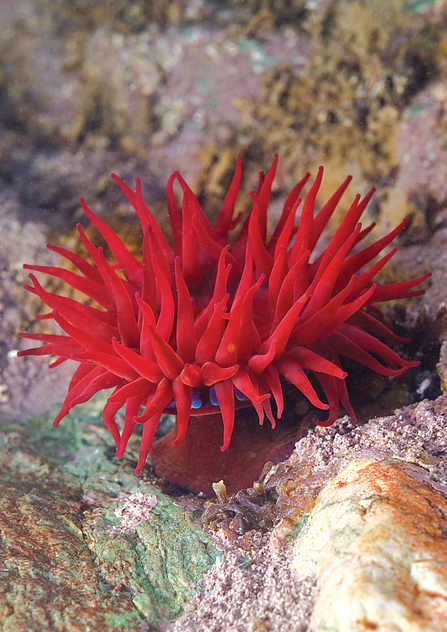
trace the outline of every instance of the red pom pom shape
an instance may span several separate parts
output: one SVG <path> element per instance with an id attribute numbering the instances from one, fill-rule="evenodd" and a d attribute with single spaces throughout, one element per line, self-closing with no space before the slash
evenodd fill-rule
<path id="1" fill-rule="evenodd" d="M 382 285 L 373 279 L 396 252 L 396 248 L 375 260 L 405 226 L 405 220 L 388 235 L 366 247 L 360 246 L 374 225 L 363 230 L 359 220 L 373 194 L 374 188 L 363 198 L 357 195 L 323 253 L 314 257 L 315 246 L 351 179 L 347 178 L 316 215 L 313 210 L 323 174 L 322 167 L 303 201 L 299 196 L 309 177 L 308 173 L 289 193 L 279 220 L 270 237 L 267 232 L 267 215 L 278 158 L 276 154 L 268 174 L 261 173 L 250 211 L 246 218 L 233 217 L 242 176 L 242 163 L 238 158 L 234 176 L 215 224 L 211 226 L 194 193 L 177 171 L 167 182 L 167 208 L 172 229 L 172 248 L 143 199 L 139 179 L 134 191 L 112 174 L 138 215 L 142 226 L 142 258 L 137 260 L 114 231 L 81 202 L 85 214 L 109 246 L 115 261 L 108 262 L 101 248 L 95 247 L 78 224 L 79 233 L 89 257 L 85 258 L 57 246 L 47 246 L 71 262 L 78 272 L 50 266 L 24 265 L 27 269 L 55 276 L 95 301 L 96 307 L 46 291 L 32 273 L 30 286 L 24 286 L 52 310 L 47 316 L 58 323 L 66 335 L 21 333 L 22 337 L 45 342 L 44 346 L 21 351 L 19 355 L 57 355 L 53 367 L 70 358 L 79 363 L 54 426 L 74 407 L 104 389 L 114 389 L 105 406 L 102 419 L 115 440 L 118 457 L 122 457 L 137 424 L 144 425 L 136 474 L 142 470 L 163 412 L 177 415 L 176 445 L 184 440 L 191 415 L 216 414 L 223 423 L 222 452 L 230 446 L 237 407 L 253 405 L 262 425 L 265 415 L 273 428 L 283 412 L 283 390 L 295 387 L 316 407 L 329 412 L 322 425 L 330 425 L 337 419 L 340 402 L 354 421 L 355 417 L 346 388 L 342 357 L 354 360 L 385 376 L 395 376 L 418 363 L 402 359 L 382 341 L 408 342 L 385 327 L 375 303 L 422 294 L 424 290 L 414 290 L 429 274 L 413 280 Z M 126 404 L 124 428 L 120 434 L 114 415 Z M 183 192 L 180 210 L 173 189 L 176 181 Z M 230 246 L 230 233 L 236 229 L 237 237 Z M 294 219 L 300 208 L 300 219 L 297 226 Z"/>

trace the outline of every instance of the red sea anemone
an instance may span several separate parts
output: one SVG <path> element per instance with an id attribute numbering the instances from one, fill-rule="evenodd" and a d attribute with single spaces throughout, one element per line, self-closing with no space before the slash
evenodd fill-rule
<path id="1" fill-rule="evenodd" d="M 67 335 L 21 333 L 22 337 L 45 342 L 45 346 L 21 351 L 19 355 L 58 355 L 50 366 L 56 366 L 70 358 L 79 363 L 54 426 L 76 405 L 87 401 L 100 390 L 114 388 L 103 410 L 103 421 L 115 439 L 118 457 L 122 457 L 137 424 L 142 424 L 141 454 L 135 471 L 138 475 L 145 463 L 162 413 L 176 414 L 177 422 L 172 448 L 164 438 L 153 445 L 155 467 L 170 480 L 209 492 L 210 483 L 222 476 L 215 447 L 216 440 L 226 452 L 232 439 L 236 408 L 252 404 L 262 425 L 265 415 L 273 428 L 283 412 L 283 390 L 295 387 L 316 407 L 329 412 L 320 425 L 330 425 L 337 419 L 340 402 L 354 421 L 355 415 L 348 397 L 341 357 L 352 359 L 383 375 L 395 376 L 419 363 L 404 360 L 379 339 L 406 343 L 385 326 L 375 303 L 422 294 L 423 290 L 411 290 L 430 275 L 413 280 L 382 285 L 372 280 L 396 252 L 396 248 L 371 264 L 405 226 L 405 220 L 388 235 L 363 249 L 359 246 L 373 226 L 363 229 L 358 222 L 374 191 L 355 199 L 323 253 L 313 257 L 315 247 L 351 178 L 347 179 L 314 217 L 314 207 L 322 176 L 322 167 L 304 199 L 298 226 L 294 222 L 308 174 L 291 190 L 272 236 L 267 235 L 267 213 L 277 162 L 277 155 L 267 175 L 261 174 L 248 217 L 232 217 L 243 173 L 240 159 L 216 222 L 211 226 L 197 198 L 177 171 L 167 182 L 167 208 L 172 229 L 172 248 L 144 202 L 139 179 L 134 192 L 116 176 L 112 175 L 139 216 L 143 233 L 141 262 L 130 252 L 116 233 L 92 212 L 81 198 L 81 205 L 92 224 L 106 241 L 116 261 L 108 262 L 101 248 L 95 247 L 78 224 L 79 234 L 91 261 L 57 246 L 47 246 L 67 259 L 80 273 L 56 267 L 25 265 L 29 269 L 55 276 L 96 302 L 96 307 L 46 291 L 32 273 L 30 290 L 53 310 L 43 318 L 53 318 Z M 209 448 L 206 480 L 195 483 L 190 471 Z M 114 415 L 126 404 L 124 427 L 120 434 Z M 181 212 L 177 205 L 173 188 L 177 180 L 183 195 Z M 247 483 L 243 476 L 229 484 L 236 489 Z M 239 232 L 232 246 L 229 235 L 237 227 Z M 241 452 L 250 453 L 251 438 Z"/>

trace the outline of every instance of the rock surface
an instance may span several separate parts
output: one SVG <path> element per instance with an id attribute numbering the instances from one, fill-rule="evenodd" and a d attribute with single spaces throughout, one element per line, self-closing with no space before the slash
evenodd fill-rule
<path id="1" fill-rule="evenodd" d="M 290 459 L 272 468 L 258 495 L 239 493 L 233 500 L 219 503 L 205 513 L 215 518 L 204 527 L 199 520 L 204 502 L 171 488 L 162 489 L 147 465 L 139 479 L 133 475 L 139 444 L 134 439 L 123 462 L 116 460 L 109 431 L 99 425 L 102 401 L 72 411 L 56 430 L 51 427 L 51 415 L 23 426 L 3 424 L 0 436 L 2 568 L 0 607 L 12 632 L 21 627 L 25 619 L 37 629 L 73 630 L 88 617 L 86 630 L 147 629 L 158 624 L 170 632 L 267 631 L 307 632 L 313 615 L 314 629 L 368 630 L 367 621 L 378 622 L 378 629 L 445 631 L 444 619 L 433 615 L 443 613 L 447 596 L 444 561 L 447 555 L 447 459 L 447 395 L 432 402 L 427 400 L 356 427 L 345 417 L 329 428 L 312 429 L 298 443 Z M 286 542 L 297 532 L 301 535 L 296 575 L 292 571 L 292 550 Z M 387 589 L 373 591 L 367 564 L 370 560 Z M 366 622 L 362 627 L 342 627 L 351 610 Z M 342 594 L 347 594 L 344 619 L 337 619 Z M 55 607 L 48 607 L 47 594 L 55 595 Z M 388 618 L 385 624 L 377 613 L 378 605 Z M 363 467 L 350 466 L 350 475 L 342 473 L 354 461 Z M 328 629 L 328 620 L 338 627 Z M 327 517 L 335 509 L 336 519 Z"/>
<path id="2" fill-rule="evenodd" d="M 106 631 L 117 629 L 134 631 L 156 626 L 158 621 L 181 615 L 197 589 L 196 584 L 215 561 L 218 553 L 208 536 L 203 532 L 196 513 L 180 508 L 147 478 L 143 481 L 134 476 L 128 462 L 109 461 L 105 456 L 112 446 L 106 429 L 91 425 L 98 412 L 91 408 L 85 417 L 68 420 L 58 437 L 49 435 L 42 420 L 36 419 L 26 427 L 2 422 L 0 428 L 0 557 L 2 571 L 0 577 L 0 614 L 2 631 L 33 630 L 56 630 L 62 632 L 80 629 Z"/>
<path id="3" fill-rule="evenodd" d="M 447 398 L 440 397 L 436 363 L 444 392 L 447 388 L 446 191 L 447 70 L 445 65 L 447 4 L 444 0 L 245 0 L 181 0 L 78 2 L 39 0 L 0 2 L 0 134 L 0 538 L 0 627 L 5 630 L 145 630 L 160 627 L 177 632 L 307 632 L 311 627 L 326 631 L 330 615 L 336 629 L 363 631 L 369 622 L 382 632 L 445 631 L 445 492 L 447 484 Z M 44 358 L 17 359 L 18 330 L 29 327 L 40 307 L 23 290 L 22 263 L 57 264 L 45 241 L 76 248 L 72 230 L 79 217 L 79 196 L 85 195 L 90 206 L 119 230 L 131 249 L 137 243 L 127 205 L 107 177 L 114 170 L 129 184 L 141 175 L 147 201 L 162 225 L 165 217 L 164 188 L 168 176 L 177 168 L 193 186 L 211 217 L 220 202 L 237 154 L 244 156 L 244 192 L 256 187 L 258 170 L 269 166 L 274 150 L 280 152 L 280 168 L 272 199 L 272 214 L 281 207 L 285 190 L 306 170 L 326 165 L 322 197 L 352 172 L 351 195 L 378 187 L 368 213 L 383 234 L 405 217 L 411 220 L 387 276 L 391 282 L 433 271 L 432 284 L 421 304 L 395 308 L 389 316 L 401 334 L 413 337 L 412 356 L 423 363 L 401 382 L 386 381 L 387 397 L 379 396 L 385 385 L 364 376 L 354 376 L 371 405 L 361 410 L 365 425 L 354 427 L 346 417 L 327 429 L 311 430 L 299 441 L 284 471 L 312 470 L 312 477 L 272 486 L 268 493 L 236 498 L 213 509 L 222 517 L 202 528 L 202 500 L 162 486 L 147 466 L 140 478 L 133 477 L 136 449 L 117 463 L 109 433 L 100 427 L 100 407 L 72 413 L 56 431 L 50 427 L 54 411 L 39 420 L 24 421 L 62 399 L 72 372 L 68 365 L 49 372 Z M 292 553 L 286 542 L 293 528 L 307 534 L 329 511 L 324 501 L 333 492 L 340 510 L 347 507 L 347 493 L 358 510 L 342 513 L 351 534 L 349 558 L 355 567 L 348 575 L 336 528 L 321 555 L 309 545 L 299 577 L 292 572 Z M 387 590 L 373 591 L 365 562 L 372 554 Z M 370 464 L 355 471 L 342 488 L 333 478 L 358 459 Z M 355 589 L 357 597 L 338 620 L 339 595 Z M 380 523 L 368 545 L 361 533 L 380 515 Z M 302 514 L 322 492 L 311 518 Z M 247 208 L 247 194 L 238 201 L 238 210 Z"/>
<path id="4" fill-rule="evenodd" d="M 387 461 L 375 463 L 367 460 L 353 461 L 323 489 L 295 550 L 294 569 L 300 579 L 309 574 L 316 574 L 319 590 L 313 614 L 313 626 L 320 632 L 326 631 L 409 630 L 416 632 L 447 630 L 447 486 L 441 491 L 433 488 L 423 470 L 401 462 Z"/>
<path id="5" fill-rule="evenodd" d="M 317 503 L 310 514 L 296 513 L 293 521 L 281 519 L 262 541 L 249 533 L 245 540 L 231 531 L 231 517 L 213 532 L 213 538 L 224 551 L 225 568 L 220 561 L 203 579 L 204 592 L 195 596 L 196 611 L 167 626 L 167 630 L 189 632 L 199 629 L 208 632 L 224 629 L 239 632 L 264 630 L 363 631 L 374 629 L 397 632 L 418 631 L 444 632 L 446 616 L 447 530 L 447 397 L 443 396 L 434 402 L 427 401 L 396 411 L 395 415 L 372 420 L 365 425 L 356 427 L 346 418 L 329 428 L 317 428 L 299 441 L 288 462 L 291 471 L 306 464 L 312 468 L 312 476 L 299 481 L 303 496 L 313 496 Z M 283 547 L 288 537 L 297 538 L 293 562 Z M 248 556 L 251 561 L 251 571 L 242 572 L 237 560 Z M 293 565 L 296 574 L 288 574 Z M 225 516 L 225 502 L 220 508 Z"/>

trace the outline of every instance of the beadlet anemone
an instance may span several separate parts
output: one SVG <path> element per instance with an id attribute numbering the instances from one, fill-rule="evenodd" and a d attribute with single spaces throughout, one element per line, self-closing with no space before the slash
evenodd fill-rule
<path id="1" fill-rule="evenodd" d="M 429 276 L 383 285 L 373 279 L 395 253 L 397 247 L 372 263 L 405 226 L 405 220 L 385 237 L 361 249 L 360 245 L 374 226 L 363 229 L 358 222 L 373 193 L 373 189 L 362 199 L 358 194 L 323 253 L 313 256 L 318 240 L 351 180 L 349 176 L 315 216 L 314 208 L 323 173 L 322 167 L 303 202 L 298 226 L 294 222 L 308 174 L 289 192 L 279 220 L 270 237 L 267 231 L 267 212 L 278 159 L 277 154 L 267 175 L 261 172 L 248 217 L 233 216 L 242 176 L 241 159 L 237 161 L 235 173 L 215 223 L 211 226 L 194 193 L 177 171 L 167 182 L 167 209 L 172 230 L 172 248 L 144 201 L 139 178 L 134 191 L 112 174 L 138 215 L 143 232 L 141 261 L 130 252 L 118 235 L 80 200 L 85 214 L 107 243 L 115 260 L 109 263 L 101 248 L 95 247 L 78 224 L 78 231 L 90 259 L 51 244 L 47 247 L 68 260 L 79 272 L 52 266 L 26 265 L 27 269 L 55 276 L 94 301 L 93 306 L 46 291 L 32 273 L 32 286 L 24 286 L 53 310 L 40 318 L 53 318 L 67 335 L 21 333 L 21 337 L 42 341 L 46 345 L 22 351 L 18 355 L 58 355 L 49 366 L 55 367 L 70 358 L 79 363 L 54 426 L 76 405 L 85 402 L 102 389 L 114 389 L 103 409 L 103 420 L 116 442 L 117 454 L 121 458 L 138 423 L 143 425 L 137 475 L 151 452 L 151 461 L 159 475 L 189 488 L 210 493 L 212 482 L 224 478 L 230 492 L 251 484 L 263 465 L 281 446 L 272 431 L 284 410 L 283 392 L 295 388 L 315 407 L 329 412 L 319 425 L 330 425 L 337 419 L 340 402 L 352 419 L 356 419 L 346 388 L 342 357 L 356 361 L 384 376 L 395 376 L 419 363 L 403 359 L 382 341 L 409 342 L 389 330 L 376 303 L 422 294 L 424 290 L 411 290 Z M 176 414 L 176 428 L 151 447 L 162 413 Z M 254 406 L 262 428 L 244 425 L 245 410 L 235 413 L 246 406 Z M 121 433 L 114 417 L 125 404 L 124 426 Z M 177 205 L 174 186 L 177 181 L 182 191 L 181 211 Z M 230 246 L 230 233 L 238 234 Z"/>

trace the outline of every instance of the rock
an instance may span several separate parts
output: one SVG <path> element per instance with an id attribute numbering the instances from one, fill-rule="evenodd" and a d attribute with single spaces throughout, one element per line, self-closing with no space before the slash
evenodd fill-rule
<path id="1" fill-rule="evenodd" d="M 30 448 L 19 429 L 2 427 L 0 435 L 0 528 L 1 538 L 0 609 L 1 629 L 5 632 L 21 630 L 53 630 L 62 632 L 78 629 L 82 622 L 83 629 L 107 631 L 115 629 L 116 624 L 125 625 L 127 630 L 137 632 L 144 621 L 134 604 L 130 593 L 116 591 L 112 585 L 105 583 L 99 569 L 86 544 L 82 530 L 81 494 L 68 485 L 67 481 Z"/>
<path id="2" fill-rule="evenodd" d="M 297 543 L 293 567 L 299 579 L 315 572 L 318 582 L 319 590 L 313 615 L 313 624 L 319 632 L 365 631 L 373 629 L 420 632 L 447 630 L 447 488 L 435 489 L 422 469 L 394 460 L 375 462 L 366 459 L 353 461 L 322 490 L 308 522 Z"/>
<path id="3" fill-rule="evenodd" d="M 92 423 L 98 412 L 90 405 L 79 416 L 64 420 L 59 430 L 51 429 L 49 418 L 35 419 L 26 425 L 10 424 L 0 420 L 0 616 L 2 631 L 31 630 L 53 630 L 62 632 L 81 629 L 105 632 L 118 628 L 131 632 L 159 625 L 157 621 L 181 616 L 197 591 L 197 584 L 219 556 L 217 550 L 202 529 L 197 513 L 182 508 L 153 484 L 150 474 L 138 478 L 133 475 L 135 452 L 122 462 L 115 459 L 108 431 Z"/>

